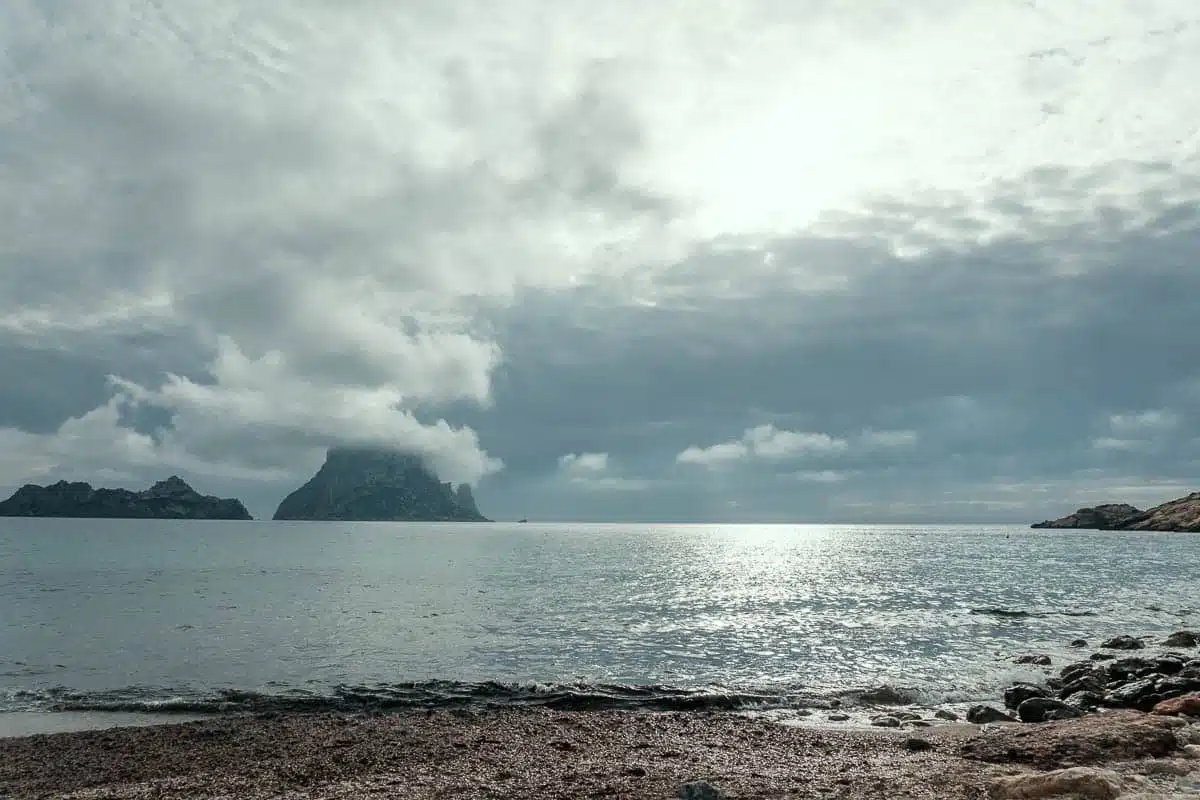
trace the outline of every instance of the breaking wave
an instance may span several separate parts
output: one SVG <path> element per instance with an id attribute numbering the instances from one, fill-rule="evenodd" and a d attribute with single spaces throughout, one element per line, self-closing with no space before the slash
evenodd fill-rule
<path id="1" fill-rule="evenodd" d="M 134 687 L 117 690 L 85 692 L 60 687 L 34 691 L 19 691 L 7 697 L 8 710 L 131 712 L 173 714 L 245 714 L 317 712 L 391 712 L 411 710 L 480 710 L 502 708 L 542 708 L 566 711 L 758 711 L 782 709 L 828 709 L 849 706 L 896 705 L 919 701 L 913 690 L 884 687 L 870 687 L 823 694 L 796 687 L 776 687 L 760 690 L 716 686 L 685 688 L 660 685 L 470 682 L 448 681 L 425 681 L 365 686 L 339 685 L 326 692 L 291 690 L 277 693 L 231 689 L 207 693 Z"/>

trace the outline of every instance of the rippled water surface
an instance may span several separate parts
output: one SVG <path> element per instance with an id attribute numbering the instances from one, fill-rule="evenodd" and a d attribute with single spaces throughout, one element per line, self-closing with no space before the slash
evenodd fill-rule
<path id="1" fill-rule="evenodd" d="M 1127 633 L 1158 634 L 1200 624 L 1200 535 L 1046 532 L 1013 527 L 657 526 L 251 523 L 0 519 L 0 711 L 137 700 L 133 706 L 175 698 L 208 698 L 221 689 L 326 695 L 337 687 L 418 682 L 392 691 L 431 694 L 424 681 L 495 681 L 530 688 L 538 684 L 614 684 L 697 689 L 712 686 L 771 694 L 820 694 L 887 683 L 920 688 L 930 702 L 988 697 L 1018 669 L 1009 663 L 1015 654 L 1036 651 L 1066 656 L 1069 640 Z M 1030 614 L 1016 617 L 976 612 L 989 609 Z"/>

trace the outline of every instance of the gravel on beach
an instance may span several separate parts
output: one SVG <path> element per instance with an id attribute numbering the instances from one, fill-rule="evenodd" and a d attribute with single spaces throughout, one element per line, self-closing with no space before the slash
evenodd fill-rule
<path id="1" fill-rule="evenodd" d="M 0 739 L 0 798 L 522 798 L 676 798 L 685 784 L 703 781 L 729 798 L 987 798 L 1049 796 L 1055 786 L 1084 787 L 1076 796 L 1187 797 L 1200 790 L 1200 721 L 1120 712 L 1040 725 L 953 725 L 917 731 L 799 728 L 731 714 L 602 712 L 504 711 L 353 716 L 288 714 L 217 719 L 148 728 L 126 728 Z"/>

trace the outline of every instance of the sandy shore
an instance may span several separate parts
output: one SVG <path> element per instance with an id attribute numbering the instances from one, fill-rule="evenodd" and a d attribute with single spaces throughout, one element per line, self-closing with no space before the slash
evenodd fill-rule
<path id="1" fill-rule="evenodd" d="M 683 783 L 704 780 L 733 798 L 961 798 L 1041 796 L 1011 782 L 1023 775 L 1071 775 L 1050 771 L 1080 766 L 1089 770 L 1081 780 L 1107 781 L 1120 792 L 1082 796 L 1195 797 L 1200 794 L 1200 722 L 1121 712 L 1044 725 L 950 726 L 919 731 L 877 731 L 795 728 L 728 714 L 571 713 L 526 710 L 476 713 L 420 713 L 389 716 L 283 715 L 268 718 L 229 718 L 147 728 L 127 728 L 0 739 L 0 797 L 85 798 L 360 798 L 676 798 Z"/>

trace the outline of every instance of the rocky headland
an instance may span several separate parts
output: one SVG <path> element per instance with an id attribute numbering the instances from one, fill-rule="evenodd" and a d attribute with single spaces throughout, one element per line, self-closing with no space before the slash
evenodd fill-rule
<path id="1" fill-rule="evenodd" d="M 1077 529 L 1180 532 L 1200 532 L 1200 492 L 1195 492 L 1144 511 L 1128 504 L 1108 504 L 1078 509 L 1075 513 L 1059 519 L 1040 522 L 1030 526 L 1036 529 Z"/>
<path id="2" fill-rule="evenodd" d="M 282 501 L 274 515 L 274 520 L 409 521 L 443 521 L 484 522 L 488 521 L 478 510 L 470 486 L 465 483 L 456 487 L 440 480 L 418 455 L 374 448 L 333 448 L 328 451 L 325 462 L 312 479 L 290 494 Z"/>
<path id="3" fill-rule="evenodd" d="M 143 491 L 136 492 L 124 489 L 93 488 L 89 483 L 60 481 L 48 486 L 28 484 L 20 488 L 8 499 L 0 503 L 0 516 L 17 517 L 122 518 L 237 520 L 251 520 L 251 516 L 240 500 L 199 494 L 178 476 L 172 476 Z"/>

